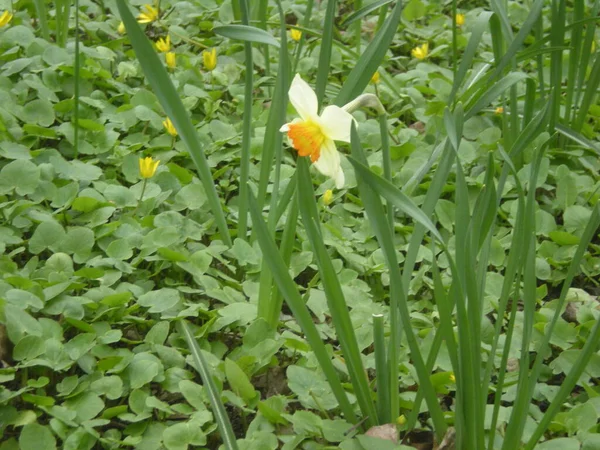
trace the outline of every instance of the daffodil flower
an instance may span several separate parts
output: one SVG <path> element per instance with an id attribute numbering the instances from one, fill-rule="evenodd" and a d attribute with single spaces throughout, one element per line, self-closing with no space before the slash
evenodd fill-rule
<path id="1" fill-rule="evenodd" d="M 13 16 L 14 15 L 10 12 L 6 10 L 0 15 L 0 28 L 5 26 L 12 20 Z"/>
<path id="2" fill-rule="evenodd" d="M 412 56 L 420 60 L 421 60 L 425 59 L 428 55 L 429 51 L 428 53 L 429 48 L 428 43 L 425 43 L 420 46 L 415 47 L 411 52 Z"/>
<path id="3" fill-rule="evenodd" d="M 159 38 L 156 42 L 156 47 L 159 52 L 165 52 L 163 53 L 169 52 L 171 48 L 170 38 L 167 34 L 166 38 Z"/>
<path id="4" fill-rule="evenodd" d="M 345 178 L 341 166 L 340 156 L 334 141 L 350 142 L 351 123 L 354 119 L 346 110 L 334 105 L 327 106 L 319 116 L 318 111 L 318 99 L 312 88 L 297 74 L 292 82 L 289 92 L 290 101 L 296 110 L 300 117 L 282 126 L 280 130 L 288 135 L 292 146 L 300 156 L 309 156 L 319 172 L 335 181 L 335 186 L 339 189 L 344 186 Z"/>
<path id="5" fill-rule="evenodd" d="M 137 19 L 138 23 L 144 24 L 145 23 L 149 23 L 153 22 L 157 20 L 159 16 L 159 10 L 151 5 L 146 4 L 141 7 L 144 11 L 139 14 Z"/>

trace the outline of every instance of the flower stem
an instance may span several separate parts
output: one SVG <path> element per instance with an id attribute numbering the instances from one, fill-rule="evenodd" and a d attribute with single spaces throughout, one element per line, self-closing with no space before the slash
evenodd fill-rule
<path id="1" fill-rule="evenodd" d="M 133 213 L 135 216 L 135 214 L 139 208 L 143 199 L 144 194 L 146 189 L 148 179 L 146 178 L 144 178 L 143 183 L 141 194 L 138 200 L 138 203 Z"/>

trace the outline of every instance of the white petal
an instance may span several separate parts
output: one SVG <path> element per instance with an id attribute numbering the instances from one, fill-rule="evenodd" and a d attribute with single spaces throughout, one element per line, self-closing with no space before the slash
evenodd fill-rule
<path id="1" fill-rule="evenodd" d="M 281 132 L 286 132 L 286 134 L 289 130 L 289 127 L 290 123 L 287 123 L 283 125 L 282 126 L 279 130 Z"/>
<path id="2" fill-rule="evenodd" d="M 334 179 L 337 188 L 339 189 L 343 187 L 345 180 L 343 172 L 341 168 L 340 154 L 337 150 L 334 142 L 330 140 L 326 140 L 321 149 L 320 156 L 318 160 L 314 164 L 318 171 L 324 175 L 333 179 Z"/>
<path id="3" fill-rule="evenodd" d="M 329 139 L 346 142 L 350 142 L 351 130 L 351 124 L 354 119 L 351 114 L 339 107 L 334 105 L 326 107 L 320 117 L 320 122 L 323 132 Z"/>
<path id="4" fill-rule="evenodd" d="M 289 92 L 289 97 L 290 101 L 302 119 L 307 120 L 318 117 L 318 101 L 315 93 L 309 85 L 301 78 L 297 73 L 292 82 Z"/>

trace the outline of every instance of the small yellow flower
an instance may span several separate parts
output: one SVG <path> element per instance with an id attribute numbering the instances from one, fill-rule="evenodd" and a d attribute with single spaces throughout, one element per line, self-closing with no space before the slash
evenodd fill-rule
<path id="1" fill-rule="evenodd" d="M 163 52 L 165 53 L 170 51 L 171 47 L 170 36 L 169 38 L 168 34 L 166 38 L 159 38 L 156 42 L 156 47 L 159 52 Z"/>
<path id="2" fill-rule="evenodd" d="M 428 49 L 429 51 L 428 43 L 425 43 L 420 46 L 415 47 L 411 52 L 412 56 L 420 60 L 421 60 L 425 59 L 428 55 Z"/>
<path id="3" fill-rule="evenodd" d="M 404 425 L 407 421 L 407 417 L 406 419 L 405 415 L 401 415 L 396 419 L 396 423 L 401 426 L 402 425 Z"/>
<path id="4" fill-rule="evenodd" d="M 298 41 L 301 39 L 302 35 L 302 31 L 301 31 L 297 29 L 291 29 L 290 33 L 291 37 L 294 41 Z"/>
<path id="5" fill-rule="evenodd" d="M 126 30 L 124 23 L 121 21 L 118 26 L 117 31 L 118 33 L 122 35 L 123 34 L 127 31 Z"/>
<path id="6" fill-rule="evenodd" d="M 149 23 L 153 22 L 157 20 L 159 16 L 159 10 L 151 5 L 146 4 L 141 7 L 144 11 L 139 14 L 137 19 L 138 23 L 144 24 L 145 23 Z"/>
<path id="7" fill-rule="evenodd" d="M 456 25 L 459 27 L 463 26 L 465 22 L 465 15 L 460 13 L 457 13 L 455 17 Z"/>
<path id="8" fill-rule="evenodd" d="M 155 173 L 160 162 L 159 160 L 154 161 L 153 157 L 148 157 L 144 158 L 139 158 L 139 165 L 140 173 L 141 177 L 147 179 L 152 177 Z"/>
<path id="9" fill-rule="evenodd" d="M 174 137 L 177 136 L 177 131 L 173 124 L 171 120 L 167 117 L 162 123 L 166 130 L 170 135 Z"/>
<path id="10" fill-rule="evenodd" d="M 176 66 L 176 54 L 173 52 L 167 52 L 165 55 L 165 60 L 167 65 L 170 69 L 174 69 Z"/>
<path id="11" fill-rule="evenodd" d="M 5 26 L 12 20 L 13 16 L 13 14 L 6 10 L 0 15 L 0 27 L 4 27 Z"/>
<path id="12" fill-rule="evenodd" d="M 203 60 L 204 66 L 206 70 L 211 71 L 215 69 L 217 65 L 217 59 L 216 48 L 212 48 L 211 50 L 205 50 L 203 53 Z"/>
<path id="13" fill-rule="evenodd" d="M 333 197 L 333 193 L 331 189 L 327 189 L 329 190 L 326 190 L 322 197 L 324 205 L 328 206 L 328 205 L 332 203 Z"/>
<path id="14" fill-rule="evenodd" d="M 456 382 L 456 378 L 454 374 L 455 373 L 451 373 L 449 377 L 450 381 L 450 382 L 454 383 Z"/>
<path id="15" fill-rule="evenodd" d="M 378 71 L 376 71 L 373 75 L 370 81 L 375 84 L 379 83 L 380 79 L 380 75 Z"/>
<path id="16" fill-rule="evenodd" d="M 500 106 L 495 109 L 495 114 L 499 115 L 503 113 L 504 112 L 504 108 L 501 106 Z"/>

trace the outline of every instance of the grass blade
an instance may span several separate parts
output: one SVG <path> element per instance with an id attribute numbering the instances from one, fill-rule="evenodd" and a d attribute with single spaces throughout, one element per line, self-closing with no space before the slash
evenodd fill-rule
<path id="1" fill-rule="evenodd" d="M 120 14 L 137 57 L 149 83 L 166 113 L 173 123 L 189 151 L 193 161 L 197 169 L 208 199 L 209 205 L 214 216 L 221 238 L 226 245 L 231 246 L 232 244 L 227 224 L 213 180 L 211 171 L 195 128 L 165 68 L 156 54 L 151 44 L 137 23 L 124 0 L 117 1 Z"/>
<path id="2" fill-rule="evenodd" d="M 224 25 L 213 28 L 213 32 L 218 35 L 231 39 L 265 44 L 279 48 L 280 44 L 271 34 L 264 30 L 252 26 L 246 25 L 233 24 L 231 25 Z M 242 16 L 243 18 L 243 11 Z"/>
<path id="3" fill-rule="evenodd" d="M 402 3 L 398 1 L 389 17 L 362 54 L 358 59 L 356 64 L 348 76 L 337 96 L 334 102 L 337 105 L 342 106 L 361 94 L 382 62 L 389 47 L 393 39 L 400 20 L 402 9 Z"/>
<path id="4" fill-rule="evenodd" d="M 368 423 L 372 425 L 376 423 L 377 414 L 372 399 L 353 326 L 341 286 L 331 260 L 321 236 L 319 224 L 320 224 L 310 172 L 306 158 L 299 158 L 297 162 L 297 170 L 296 175 L 298 187 L 298 197 L 300 214 L 318 266 L 321 278 L 337 337 L 341 347 L 356 396 L 362 412 Z"/>
<path id="5" fill-rule="evenodd" d="M 349 156 L 348 159 L 353 166 L 358 175 L 362 177 L 376 193 L 384 197 L 394 205 L 398 209 L 409 216 L 414 220 L 422 225 L 431 233 L 443 244 L 445 242 L 436 227 L 426 214 L 407 196 L 391 183 L 373 172 L 353 156 Z"/>
<path id="6" fill-rule="evenodd" d="M 244 43 L 245 67 L 244 96 L 244 108 L 242 130 L 242 139 L 240 165 L 239 194 L 239 199 L 247 199 L 247 194 L 249 177 L 250 153 L 252 126 L 253 68 L 252 43 L 247 40 Z M 239 204 L 238 230 L 237 235 L 239 238 L 246 239 L 248 218 L 247 202 L 242 200 Z M 238 0 L 244 25 L 248 25 L 249 19 L 248 0 Z"/>
<path id="7" fill-rule="evenodd" d="M 210 369 L 203 356 L 200 348 L 189 326 L 185 320 L 179 320 L 177 323 L 178 332 L 183 336 L 193 357 L 207 394 L 212 407 L 212 411 L 218 426 L 224 445 L 227 450 L 238 450 L 237 444 L 231 423 L 227 415 L 219 393 L 211 375 Z"/>
<path id="8" fill-rule="evenodd" d="M 358 20 L 362 19 L 377 9 L 390 3 L 395 0 L 377 0 L 363 7 L 351 14 L 342 22 L 341 26 L 347 26 Z"/>
<path id="9" fill-rule="evenodd" d="M 294 282 L 289 274 L 284 261 L 263 219 L 253 194 L 249 190 L 249 207 L 255 232 L 265 260 L 268 264 L 274 280 L 293 314 L 303 331 L 305 336 L 315 355 L 327 379 L 345 417 L 351 423 L 357 423 L 356 416 L 343 388 L 338 375 L 332 363 L 328 353 L 304 301 L 300 295 Z"/>
<path id="10" fill-rule="evenodd" d="M 392 332 L 390 359 L 389 363 L 391 385 L 390 390 L 393 400 L 398 389 L 397 356 L 398 344 L 397 325 L 395 321 L 399 318 L 405 331 L 412 360 L 418 375 L 420 387 L 424 394 L 437 438 L 441 440 L 445 433 L 447 427 L 434 389 L 431 382 L 430 374 L 427 370 L 415 335 L 410 320 L 410 313 L 408 309 L 402 278 L 400 273 L 391 231 L 384 212 L 381 200 L 372 187 L 357 170 L 357 180 L 361 197 L 369 220 L 384 254 L 390 275 L 391 302 L 390 309 Z M 351 147 L 354 158 L 361 161 L 364 165 L 366 161 L 355 126 L 352 124 Z M 397 403 L 392 403 L 392 417 L 397 416 Z"/>
<path id="11" fill-rule="evenodd" d="M 331 58 L 334 29 L 335 14 L 337 10 L 337 0 L 328 0 L 324 23 L 323 26 L 323 35 L 321 43 L 317 73 L 315 91 L 320 107 L 322 103 L 328 81 Z"/>

